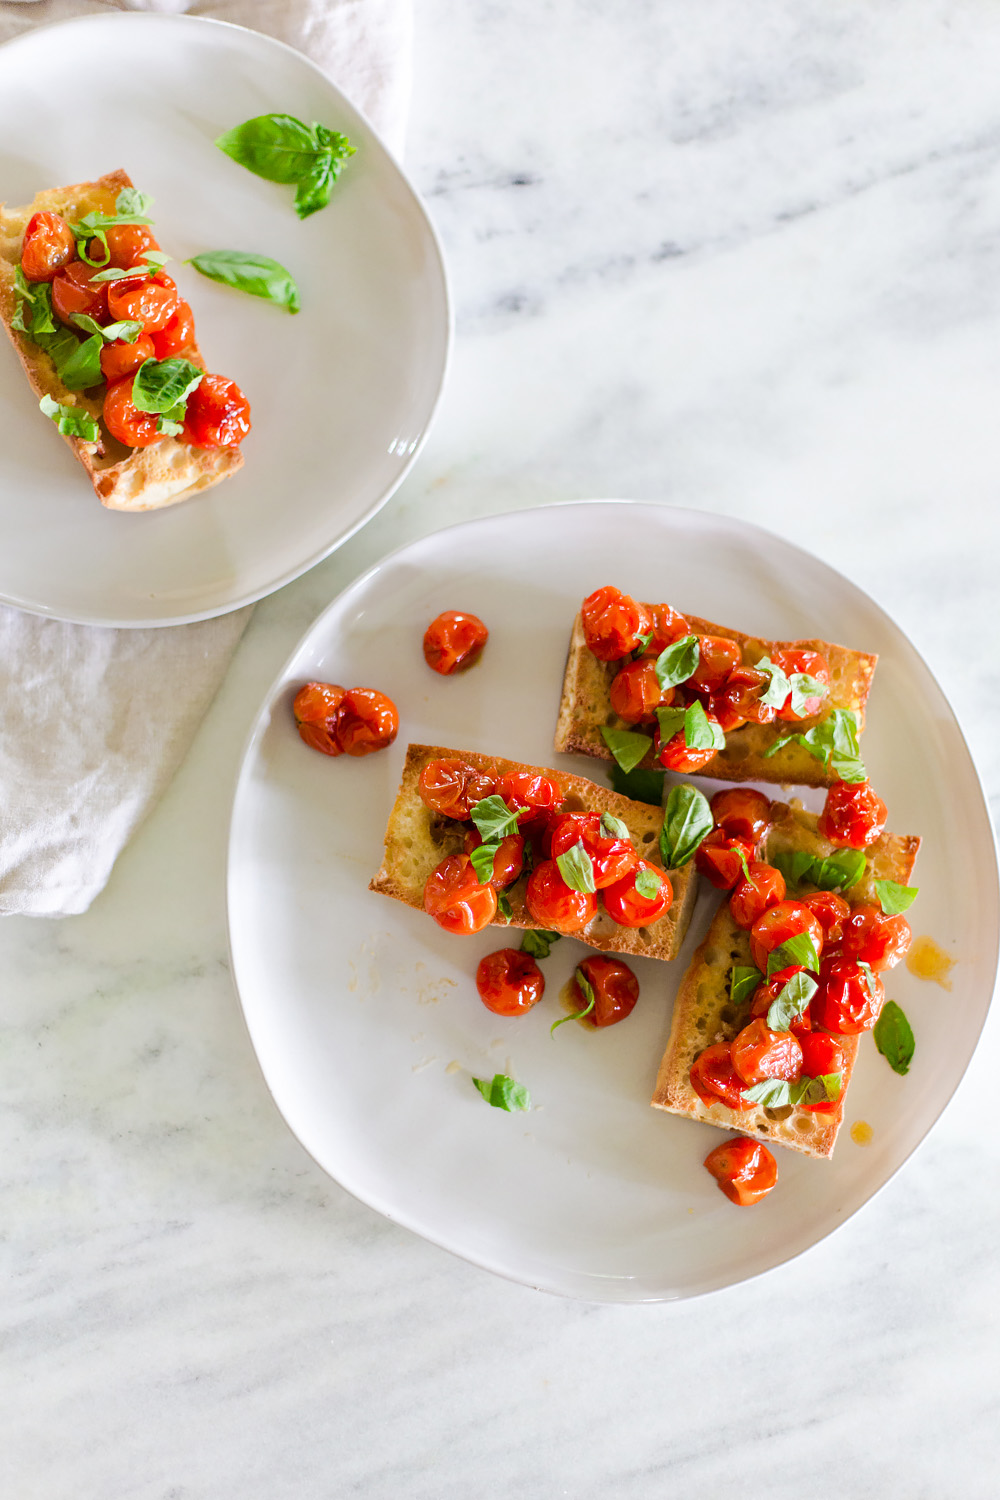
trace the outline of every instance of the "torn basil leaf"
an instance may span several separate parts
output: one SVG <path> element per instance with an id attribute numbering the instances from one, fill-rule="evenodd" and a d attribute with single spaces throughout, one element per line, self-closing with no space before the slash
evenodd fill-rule
<path id="1" fill-rule="evenodd" d="M 824 858 L 813 856 L 802 850 L 774 852 L 769 860 L 783 875 L 789 888 L 797 887 L 806 882 L 823 891 L 845 891 L 853 887 L 864 875 L 868 860 L 862 850 L 842 849 Z"/>
<path id="2" fill-rule="evenodd" d="M 651 868 L 642 868 L 635 877 L 635 889 L 640 896 L 647 900 L 656 900 L 660 895 L 662 888 L 662 878 Z"/>
<path id="3" fill-rule="evenodd" d="M 700 650 L 697 635 L 692 634 L 670 644 L 656 659 L 655 670 L 661 689 L 665 690 L 688 680 L 697 669 L 700 657 Z"/>
<path id="4" fill-rule="evenodd" d="M 602 726 L 601 734 L 609 750 L 620 768 L 627 773 L 633 771 L 639 764 L 651 748 L 653 742 L 650 736 L 636 732 Z"/>
<path id="5" fill-rule="evenodd" d="M 754 993 L 765 978 L 755 966 L 734 965 L 730 971 L 730 998 L 734 1005 L 742 1005 L 751 999 Z"/>
<path id="6" fill-rule="evenodd" d="M 252 118 L 217 138 L 215 144 L 236 162 L 267 180 L 296 187 L 295 208 L 300 218 L 308 217 L 326 205 L 343 166 L 356 149 L 346 136 L 317 123 L 310 126 L 290 115 L 274 113 Z"/>
<path id="7" fill-rule="evenodd" d="M 581 840 L 556 857 L 556 863 L 564 881 L 571 889 L 584 893 L 594 893 L 596 889 L 593 871 L 593 863 Z"/>
<path id="8" fill-rule="evenodd" d="M 300 301 L 298 288 L 289 271 L 277 261 L 262 255 L 234 250 L 202 251 L 187 262 L 206 277 L 245 293 L 287 308 L 293 314 L 300 310 Z"/>
<path id="9" fill-rule="evenodd" d="M 795 935 L 781 944 L 769 953 L 767 965 L 767 978 L 788 967 L 801 966 L 813 972 L 819 972 L 819 958 L 813 938 L 809 933 L 803 932 Z"/>
<path id="10" fill-rule="evenodd" d="M 704 838 L 713 826 L 713 818 L 708 801 L 704 794 L 689 784 L 680 784 L 672 787 L 666 801 L 663 826 L 658 840 L 664 866 L 667 870 L 680 868 L 690 861 Z"/>
<path id="11" fill-rule="evenodd" d="M 920 888 L 905 886 L 891 880 L 875 880 L 874 885 L 882 910 L 887 915 L 897 915 L 907 910 L 912 904 Z"/>
<path id="12" fill-rule="evenodd" d="M 600 815 L 600 837 L 607 839 L 618 839 L 631 842 L 631 835 L 627 825 L 620 819 L 609 813 L 605 812 Z"/>
<path id="13" fill-rule="evenodd" d="M 682 706 L 658 707 L 655 711 L 659 726 L 661 743 L 665 744 L 677 734 L 685 729 L 687 709 Z"/>
<path id="14" fill-rule="evenodd" d="M 791 1022 L 799 1018 L 804 1012 L 818 988 L 817 980 L 805 972 L 798 972 L 783 987 L 768 1009 L 766 1023 L 769 1029 L 776 1031 L 785 1031 L 790 1028 Z"/>
<path id="15" fill-rule="evenodd" d="M 530 1109 L 530 1096 L 527 1089 L 507 1075 L 498 1073 L 490 1081 L 474 1077 L 471 1081 L 491 1106 L 510 1112 L 523 1111 Z"/>
<path id="16" fill-rule="evenodd" d="M 470 852 L 470 860 L 480 885 L 488 884 L 494 875 L 495 856 L 500 846 L 499 841 L 495 842 L 490 841 L 482 843 Z"/>
<path id="17" fill-rule="evenodd" d="M 59 348 L 58 356 L 55 348 L 47 350 L 53 358 L 62 383 L 69 390 L 80 390 L 95 386 L 104 380 L 100 364 L 100 354 L 105 342 L 98 334 L 81 341 L 70 335 L 73 348 Z"/>
<path id="18" fill-rule="evenodd" d="M 97 335 L 107 342 L 115 342 L 134 343 L 143 332 L 143 323 L 132 320 L 122 320 L 102 326 L 89 315 L 81 313 L 73 313 L 72 320 L 77 327 L 92 335 Z"/>
<path id="19" fill-rule="evenodd" d="M 701 702 L 696 700 L 686 710 L 684 722 L 684 736 L 686 746 L 690 749 L 722 749 L 725 745 L 725 735 L 716 719 L 710 720 Z"/>
<path id="20" fill-rule="evenodd" d="M 51 286 L 41 282 L 29 284 L 19 264 L 15 271 L 15 292 L 19 301 L 11 320 L 12 327 L 26 334 L 33 342 L 41 344 L 44 335 L 57 333 L 57 329 L 51 301 Z"/>
<path id="21" fill-rule="evenodd" d="M 98 423 L 87 411 L 80 408 L 55 402 L 51 396 L 44 395 L 39 402 L 40 410 L 54 422 L 61 434 L 78 438 L 88 442 L 97 442 L 99 434 Z"/>
<path id="22" fill-rule="evenodd" d="M 841 780 L 856 783 L 866 779 L 866 771 L 860 756 L 858 741 L 859 717 L 855 711 L 837 708 L 832 710 L 808 731 L 788 734 L 779 738 L 764 753 L 765 758 L 772 756 L 789 743 L 799 743 L 816 759 Z"/>
<path id="23" fill-rule="evenodd" d="M 537 959 L 543 959 L 549 956 L 552 945 L 559 940 L 561 935 L 555 931 L 543 929 L 525 929 L 520 946 L 522 951 Z"/>
<path id="24" fill-rule="evenodd" d="M 568 1021 L 583 1019 L 593 1010 L 596 1002 L 596 998 L 593 988 L 579 966 L 575 972 L 573 977 L 587 1003 L 582 1009 L 566 1015 L 550 1025 L 550 1035 L 554 1034 L 555 1029 Z"/>
<path id="25" fill-rule="evenodd" d="M 137 410 L 157 414 L 173 414 L 175 408 L 182 407 L 204 376 L 204 371 L 189 361 L 178 357 L 173 357 L 160 361 L 148 358 L 138 369 L 133 379 L 132 400 Z"/>
<path id="26" fill-rule="evenodd" d="M 513 917 L 513 913 L 510 901 L 505 892 L 501 891 L 497 897 L 497 911 L 499 916 L 504 923 L 509 925 Z"/>
<path id="27" fill-rule="evenodd" d="M 662 806 L 665 776 L 664 771 L 642 768 L 636 768 L 626 773 L 616 762 L 611 767 L 609 773 L 611 784 L 613 789 L 635 801 L 658 807 Z"/>
<path id="28" fill-rule="evenodd" d="M 897 1074 L 904 1075 L 908 1072 L 915 1050 L 915 1037 L 905 1014 L 896 1002 L 887 999 L 873 1028 L 873 1036 L 877 1049 L 886 1059 Z"/>
<path id="29" fill-rule="evenodd" d="M 506 836 L 517 833 L 518 825 L 518 812 L 510 809 L 501 797 L 495 793 L 475 803 L 470 812 L 471 819 L 485 843 L 498 843 Z"/>

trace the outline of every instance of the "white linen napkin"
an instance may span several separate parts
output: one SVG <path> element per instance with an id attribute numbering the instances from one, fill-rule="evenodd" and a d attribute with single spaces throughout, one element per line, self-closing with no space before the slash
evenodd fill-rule
<path id="1" fill-rule="evenodd" d="M 247 608 L 208 622 L 153 630 L 117 630 L 49 621 L 0 605 L 0 915 L 64 916 L 84 912 L 106 883 L 118 854 L 170 781 L 221 682 L 252 611 Z M 0 42 L 36 25 L 95 11 L 127 8 L 199 14 L 245 25 L 292 45 L 315 61 L 369 118 L 393 150 L 401 152 L 409 100 L 412 30 L 411 0 L 232 0 L 204 4 L 173 0 L 123 0 L 119 6 L 68 0 L 5 0 L 0 5 Z"/>

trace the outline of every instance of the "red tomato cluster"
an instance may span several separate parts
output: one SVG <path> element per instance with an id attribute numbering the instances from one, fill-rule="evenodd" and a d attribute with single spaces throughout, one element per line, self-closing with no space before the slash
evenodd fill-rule
<path id="1" fill-rule="evenodd" d="M 717 752 L 715 746 L 688 746 L 682 729 L 662 743 L 656 712 L 658 708 L 687 706 L 697 701 L 704 707 L 710 726 L 724 734 L 746 723 L 771 724 L 777 718 L 798 722 L 820 713 L 824 700 L 816 695 L 793 708 L 791 690 L 779 708 L 761 701 L 770 680 L 769 674 L 743 662 L 740 644 L 729 637 L 698 635 L 698 662 L 692 675 L 680 685 L 661 688 L 655 669 L 656 660 L 666 647 L 694 633 L 686 619 L 669 605 L 645 605 L 611 586 L 600 588 L 583 601 L 581 615 L 586 645 L 600 661 L 620 664 L 609 690 L 611 706 L 623 723 L 653 727 L 655 759 L 664 768 L 687 775 L 703 769 Z M 831 677 L 826 659 L 810 650 L 788 649 L 775 652 L 770 660 L 789 677 L 804 673 L 828 687 Z"/>
<path id="2" fill-rule="evenodd" d="M 193 315 L 171 278 L 160 269 L 150 270 L 144 257 L 159 246 L 147 226 L 123 224 L 104 229 L 110 259 L 102 266 L 91 265 L 79 257 L 71 226 L 58 214 L 43 211 L 32 215 L 24 233 L 20 264 L 26 280 L 51 283 L 53 309 L 61 321 L 77 332 L 72 315 L 84 313 L 103 326 L 120 321 L 138 321 L 143 331 L 132 345 L 119 340 L 105 344 L 100 355 L 101 370 L 107 385 L 102 416 L 110 434 L 128 448 L 147 446 L 161 439 L 157 415 L 140 410 L 132 400 L 134 375 L 145 360 L 184 356 L 198 362 Z M 181 440 L 197 448 L 237 446 L 251 429 L 249 402 L 237 385 L 223 376 L 206 374 L 187 400 Z M 101 271 L 112 268 L 134 270 L 136 274 L 108 281 L 95 280 Z M 86 252 L 97 260 L 101 241 L 92 238 Z"/>
<path id="3" fill-rule="evenodd" d="M 293 712 L 297 729 L 305 743 L 329 756 L 344 754 L 360 757 L 385 748 L 393 742 L 398 732 L 398 712 L 392 700 L 377 690 L 360 687 L 347 690 L 336 684 L 310 682 L 300 689 L 293 702 Z"/>

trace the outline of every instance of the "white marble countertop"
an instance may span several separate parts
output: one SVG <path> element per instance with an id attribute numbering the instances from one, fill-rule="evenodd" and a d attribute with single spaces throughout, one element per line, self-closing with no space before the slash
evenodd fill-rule
<path id="1" fill-rule="evenodd" d="M 992 1077 L 1000 1024 L 994 1014 L 957 1096 L 923 1146 L 873 1202 L 801 1258 L 752 1282 L 687 1303 L 627 1309 L 567 1303 L 488 1276 L 381 1219 L 329 1181 L 291 1138 L 263 1086 L 228 973 L 223 900 L 228 801 L 243 741 L 260 699 L 301 633 L 339 589 L 388 549 L 457 519 L 567 498 L 610 495 L 677 503 L 758 521 L 816 552 L 872 593 L 911 635 L 954 701 L 996 807 L 1000 791 L 995 604 L 1000 535 L 1000 11 L 978 0 L 915 0 L 910 6 L 693 0 L 611 6 L 418 0 L 416 77 L 408 166 L 445 241 L 458 321 L 453 367 L 436 428 L 415 470 L 381 515 L 321 567 L 259 606 L 231 673 L 171 791 L 120 861 L 108 889 L 84 918 L 0 924 L 3 1047 L 3 1490 L 15 1500 L 301 1500 L 305 1497 L 623 1497 L 724 1493 L 979 1500 L 994 1496 L 1000 1366 L 1000 1231 Z"/>

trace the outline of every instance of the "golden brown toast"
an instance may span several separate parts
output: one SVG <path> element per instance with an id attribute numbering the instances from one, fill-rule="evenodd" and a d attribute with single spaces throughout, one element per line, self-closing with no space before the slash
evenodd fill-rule
<path id="1" fill-rule="evenodd" d="M 830 1157 L 843 1119 L 845 1095 L 857 1052 L 858 1037 L 839 1037 L 847 1061 L 837 1106 L 830 1114 L 799 1109 L 735 1111 L 720 1103 L 708 1107 L 691 1086 L 689 1072 L 696 1055 L 711 1044 L 732 1040 L 749 1019 L 748 1002 L 738 1011 L 729 998 L 729 973 L 733 966 L 751 965 L 750 935 L 734 922 L 726 895 L 683 980 L 675 1002 L 669 1040 L 658 1073 L 652 1104 L 656 1107 L 819 1157 Z M 908 885 L 921 839 L 884 833 L 866 852 L 868 861 L 864 876 L 844 897 L 853 905 L 877 902 L 874 880 L 887 879 Z M 782 852 L 800 850 L 826 858 L 835 848 L 817 832 L 817 817 L 800 806 L 775 802 L 761 857 L 769 861 Z"/>
<path id="2" fill-rule="evenodd" d="M 481 770 L 504 774 L 528 771 L 554 779 L 566 792 L 566 811 L 607 812 L 624 821 L 641 856 L 662 869 L 658 840 L 663 818 L 662 809 L 634 801 L 573 774 L 475 753 L 411 744 L 408 748 L 400 787 L 387 825 L 383 865 L 368 887 L 422 911 L 424 887 L 430 874 L 446 856 L 462 851 L 468 825 L 432 814 L 419 795 L 419 777 L 430 759 L 458 758 Z M 675 897 L 669 912 L 647 928 L 620 927 L 602 908 L 588 926 L 574 935 L 598 950 L 670 960 L 677 954 L 688 927 L 698 888 L 693 862 L 669 874 Z M 523 899 L 528 878 L 525 873 L 506 892 L 511 909 L 510 927 L 539 929 L 542 925 L 529 915 Z M 506 925 L 498 918 L 495 925 Z"/>
<path id="3" fill-rule="evenodd" d="M 824 714 L 792 723 L 780 720 L 769 726 L 746 724 L 726 734 L 726 745 L 697 774 L 727 781 L 760 781 L 783 784 L 826 786 L 838 778 L 802 746 L 792 742 L 766 759 L 763 752 L 788 731 L 804 732 L 819 722 L 831 708 L 851 709 L 858 714 L 860 732 L 877 656 L 818 640 L 768 641 L 688 615 L 692 633 L 728 637 L 740 645 L 744 665 L 751 665 L 777 650 L 794 649 L 817 651 L 827 659 L 832 679 Z M 612 710 L 608 690 L 622 663 L 600 661 L 587 647 L 579 613 L 573 626 L 553 747 L 559 752 L 585 755 L 608 761 L 613 758 L 601 734 L 601 726 L 627 728 Z M 655 765 L 651 750 L 639 764 L 647 768 Z"/>
<path id="4" fill-rule="evenodd" d="M 101 502 L 108 508 L 126 511 L 148 511 L 183 501 L 228 477 L 242 466 L 243 460 L 239 447 L 195 448 L 169 435 L 143 448 L 129 449 L 117 442 L 102 426 L 99 440 L 95 444 L 70 435 L 64 438 L 86 470 Z M 50 396 L 60 404 L 81 408 L 100 423 L 104 387 L 95 392 L 69 391 L 60 380 L 51 357 L 11 324 L 18 306 L 14 276 L 19 265 L 24 230 L 34 212 L 53 211 L 74 222 L 93 212 L 113 214 L 118 194 L 133 183 L 121 169 L 88 183 L 40 192 L 30 205 L 11 209 L 0 202 L 0 316 L 37 397 Z M 205 363 L 196 344 L 184 350 L 184 357 L 205 369 Z"/>

